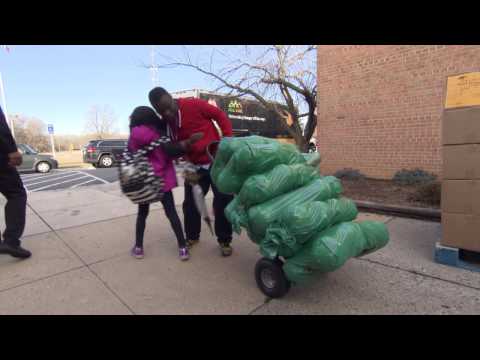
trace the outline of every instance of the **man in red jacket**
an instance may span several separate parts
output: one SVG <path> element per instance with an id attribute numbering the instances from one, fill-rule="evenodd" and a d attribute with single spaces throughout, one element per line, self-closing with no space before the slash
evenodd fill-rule
<path id="1" fill-rule="evenodd" d="M 150 103 L 155 109 L 170 125 L 172 138 L 179 141 L 187 139 L 193 134 L 200 132 L 204 134 L 203 138 L 191 146 L 190 150 L 186 155 L 186 160 L 194 165 L 200 178 L 199 183 L 205 195 L 211 186 L 214 195 L 213 206 L 215 218 L 215 232 L 223 256 L 230 256 L 232 252 L 231 242 L 232 238 L 232 227 L 226 218 L 224 212 L 225 208 L 233 198 L 233 196 L 219 192 L 211 180 L 210 173 L 211 161 L 206 151 L 208 144 L 220 140 L 220 136 L 213 122 L 217 123 L 224 137 L 232 137 L 232 125 L 226 114 L 216 107 L 203 100 L 192 98 L 174 99 L 164 88 L 156 87 L 150 91 L 149 96 Z M 185 182 L 185 194 L 183 206 L 184 221 L 187 243 L 190 247 L 199 242 L 201 227 L 201 220 L 200 215 L 195 205 L 191 185 Z"/>

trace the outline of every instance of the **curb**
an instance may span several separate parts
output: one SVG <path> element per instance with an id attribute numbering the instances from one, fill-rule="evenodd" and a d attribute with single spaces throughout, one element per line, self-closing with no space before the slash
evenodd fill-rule
<path id="1" fill-rule="evenodd" d="M 415 218 L 418 219 L 435 221 L 440 222 L 441 220 L 441 211 L 437 209 L 429 208 L 406 207 L 402 206 L 389 205 L 381 204 L 373 202 L 365 201 L 359 201 L 353 200 L 358 208 L 367 212 L 377 213 L 391 215 L 395 215 L 401 217 Z"/>

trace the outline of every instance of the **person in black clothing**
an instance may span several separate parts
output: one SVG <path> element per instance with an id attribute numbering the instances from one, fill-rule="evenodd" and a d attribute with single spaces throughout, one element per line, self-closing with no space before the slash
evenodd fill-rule
<path id="1" fill-rule="evenodd" d="M 15 167 L 22 165 L 22 155 L 18 150 L 15 141 L 7 124 L 3 111 L 0 106 L 0 192 L 6 197 L 7 201 L 5 208 L 5 216 L 6 228 L 3 234 L 0 238 L 0 254 L 8 254 L 17 258 L 27 258 L 31 256 L 30 252 L 20 246 L 20 239 L 25 228 L 26 214 L 27 195 L 21 179 Z"/>

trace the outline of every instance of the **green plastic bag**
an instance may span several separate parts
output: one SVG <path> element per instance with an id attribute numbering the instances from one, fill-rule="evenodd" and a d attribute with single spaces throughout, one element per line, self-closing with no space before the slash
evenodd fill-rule
<path id="1" fill-rule="evenodd" d="M 221 169 L 221 165 L 216 165 L 214 175 L 212 179 L 219 190 L 224 193 L 235 194 L 239 193 L 243 184 L 250 176 L 264 173 L 271 170 L 278 165 L 283 164 L 305 164 L 307 160 L 297 149 L 293 144 L 286 144 L 276 141 L 271 143 L 263 144 L 252 143 L 246 142 L 233 153 L 227 163 Z M 220 156 L 219 164 L 224 160 L 224 155 Z"/>
<path id="2" fill-rule="evenodd" d="M 240 235 L 242 227 L 248 227 L 248 215 L 245 209 L 241 204 L 238 196 L 235 196 L 233 200 L 226 207 L 224 212 L 227 219 L 232 225 L 233 231 Z"/>
<path id="3" fill-rule="evenodd" d="M 251 176 L 244 183 L 239 194 L 240 203 L 248 208 L 254 205 L 259 204 L 301 187 L 309 183 L 316 178 L 320 177 L 318 169 L 307 165 L 299 164 L 290 165 L 280 164 L 273 169 L 263 174 Z"/>
<path id="4" fill-rule="evenodd" d="M 265 237 L 261 240 L 259 244 L 260 248 L 260 253 L 265 257 L 272 259 L 276 258 L 277 256 L 281 256 L 285 258 L 289 258 L 292 257 L 302 249 L 303 244 L 297 241 L 294 237 L 289 234 L 288 230 L 281 226 L 272 226 L 267 229 Z"/>
<path id="5" fill-rule="evenodd" d="M 284 211 L 288 208 L 296 205 L 316 201 L 324 201 L 329 199 L 336 198 L 342 193 L 342 187 L 340 181 L 336 178 L 332 176 L 329 176 L 314 180 L 309 184 L 286 194 L 279 196 L 261 204 L 251 207 L 248 211 L 248 225 L 247 229 L 249 235 L 254 242 L 258 243 L 265 237 L 267 229 L 270 225 L 279 219 Z"/>
<path id="6" fill-rule="evenodd" d="M 355 204 L 352 200 L 345 198 L 339 199 L 332 199 L 325 201 L 316 201 L 311 203 L 298 205 L 287 209 L 283 214 L 281 218 L 281 223 L 289 232 L 293 236 L 300 242 L 304 243 L 311 239 L 312 236 L 317 234 L 328 227 L 341 222 L 354 221 L 358 214 L 357 208 Z"/>
<path id="7" fill-rule="evenodd" d="M 211 176 L 215 184 L 220 173 L 227 164 L 234 153 L 244 146 L 248 143 L 253 144 L 267 144 L 272 143 L 276 140 L 258 136 L 250 136 L 248 137 L 230 137 L 224 138 L 220 141 L 215 157 L 214 163 L 212 165 Z"/>
<path id="8" fill-rule="evenodd" d="M 232 156 L 230 161 L 234 161 L 234 171 L 239 174 L 248 174 L 250 175 L 259 174 L 272 169 L 279 164 L 286 164 L 305 163 L 306 161 L 305 157 L 299 152 L 295 145 L 277 142 L 262 144 L 255 144 L 247 143 L 246 146 L 241 148 Z"/>
<path id="9" fill-rule="evenodd" d="M 320 163 L 321 159 L 320 153 L 318 152 L 314 152 L 316 153 L 302 153 L 302 155 L 307 163 L 312 163 L 312 165 L 317 165 Z"/>
<path id="10" fill-rule="evenodd" d="M 302 247 L 302 249 L 292 257 L 286 260 L 283 267 L 285 274 L 289 280 L 295 283 L 301 283 L 308 280 L 307 274 L 321 273 L 334 271 L 343 265 L 349 258 L 358 256 L 378 250 L 387 244 L 389 240 L 389 235 L 385 224 L 381 222 L 367 221 L 357 223 L 355 222 L 343 222 L 327 229 L 316 236 Z"/>
<path id="11" fill-rule="evenodd" d="M 219 143 L 215 161 L 217 159 L 225 164 L 228 162 L 233 155 L 235 153 L 247 144 L 269 144 L 278 142 L 274 139 L 258 136 L 250 136 L 246 137 L 231 137 L 223 138 Z"/>
<path id="12" fill-rule="evenodd" d="M 282 214 L 279 221 L 269 226 L 266 232 L 265 238 L 260 242 L 260 250 L 263 256 L 274 259 L 277 255 L 286 258 L 291 257 L 300 250 L 301 246 L 317 234 L 329 227 L 338 223 L 352 221 L 357 217 L 358 211 L 354 202 L 345 198 L 340 199 L 332 199 L 325 201 L 316 201 L 309 203 L 304 203 L 288 207 Z"/>

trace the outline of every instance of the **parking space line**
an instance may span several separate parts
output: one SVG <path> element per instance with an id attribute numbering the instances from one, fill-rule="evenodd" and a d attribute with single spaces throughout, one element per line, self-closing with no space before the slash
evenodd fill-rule
<path id="1" fill-rule="evenodd" d="M 82 171 L 78 171 L 78 173 L 81 173 L 92 177 L 104 183 L 104 184 L 108 184 L 109 182 L 95 176 L 88 173 L 86 173 Z"/>
<path id="2" fill-rule="evenodd" d="M 42 174 L 36 173 L 38 172 L 28 173 L 22 173 L 20 170 L 19 173 L 22 176 L 37 176 Z"/>
<path id="3" fill-rule="evenodd" d="M 30 190 L 32 191 L 30 192 L 34 192 L 46 189 L 52 187 L 62 184 L 78 180 L 82 178 L 88 177 L 88 175 L 86 173 L 85 175 L 79 178 L 72 179 L 65 181 L 48 185 L 46 185 L 46 186 Z"/>
<path id="4" fill-rule="evenodd" d="M 57 174 L 53 174 L 40 176 L 34 178 L 24 179 L 22 177 L 23 182 L 28 184 L 29 182 L 38 180 L 48 178 L 51 180 L 53 180 L 52 177 L 60 176 L 64 176 L 66 174 L 58 173 Z M 74 171 L 73 173 L 69 173 L 72 174 L 76 174 Z"/>
<path id="5" fill-rule="evenodd" d="M 97 179 L 92 179 L 94 180 L 89 180 L 85 182 L 83 182 L 79 184 L 73 185 L 75 186 L 70 187 L 70 189 L 73 189 L 78 187 L 92 182 L 97 181 Z"/>
<path id="6" fill-rule="evenodd" d="M 30 186 L 39 184 L 52 181 L 55 181 L 63 178 L 79 175 L 78 173 L 71 173 L 73 174 L 64 175 L 54 179 L 49 179 L 36 182 L 24 184 L 27 186 Z"/>
<path id="7" fill-rule="evenodd" d="M 36 173 L 34 174 L 30 174 L 22 175 L 20 172 L 20 175 L 22 179 L 23 180 L 32 179 L 37 177 L 41 177 L 44 175 Z"/>

